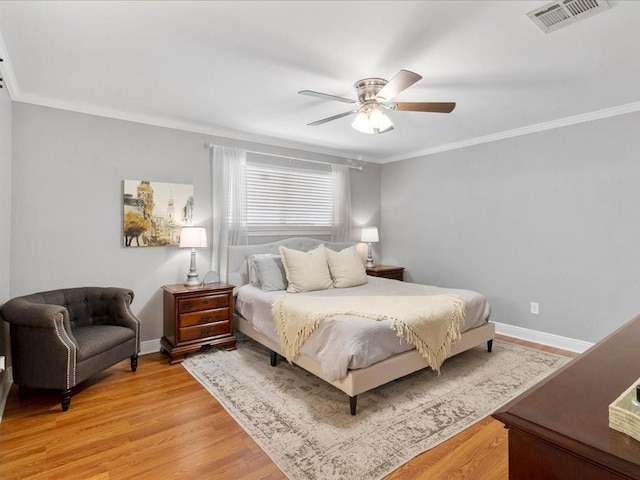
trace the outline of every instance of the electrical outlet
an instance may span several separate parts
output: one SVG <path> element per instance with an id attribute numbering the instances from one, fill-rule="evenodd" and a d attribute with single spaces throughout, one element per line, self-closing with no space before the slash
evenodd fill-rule
<path id="1" fill-rule="evenodd" d="M 530 307 L 530 313 L 533 314 L 538 315 L 539 313 L 539 304 L 536 302 L 531 302 Z"/>

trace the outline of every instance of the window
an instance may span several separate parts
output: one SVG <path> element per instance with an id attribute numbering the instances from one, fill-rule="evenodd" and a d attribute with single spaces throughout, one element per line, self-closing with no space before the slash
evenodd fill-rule
<path id="1" fill-rule="evenodd" d="M 319 169 L 299 168 L 279 165 L 247 162 L 247 223 L 249 235 L 291 235 L 299 234 L 322 235 L 331 233 L 333 190 L 331 171 L 325 168 Z"/>

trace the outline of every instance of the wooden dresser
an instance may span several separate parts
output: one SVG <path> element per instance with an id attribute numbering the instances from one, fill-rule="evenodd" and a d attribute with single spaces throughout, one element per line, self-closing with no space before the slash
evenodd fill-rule
<path id="1" fill-rule="evenodd" d="M 493 414 L 494 418 L 504 423 L 509 430 L 509 479 L 576 479 L 585 480 L 640 479 L 640 442 L 609 427 L 608 406 L 640 377 L 640 316 L 638 316 L 551 376 L 535 386 Z"/>
<path id="2" fill-rule="evenodd" d="M 164 335 L 161 341 L 161 350 L 166 352 L 170 357 L 170 363 L 174 364 L 183 361 L 186 354 L 197 351 L 204 345 L 220 346 L 229 349 L 235 348 L 236 342 L 233 327 L 233 286 L 221 283 L 213 283 L 195 287 L 187 287 L 181 284 L 163 286 L 164 316 Z"/>
<path id="3" fill-rule="evenodd" d="M 392 279 L 403 281 L 403 275 L 404 267 L 393 266 L 385 265 L 375 265 L 372 267 L 367 267 L 366 270 L 367 275 Z"/>

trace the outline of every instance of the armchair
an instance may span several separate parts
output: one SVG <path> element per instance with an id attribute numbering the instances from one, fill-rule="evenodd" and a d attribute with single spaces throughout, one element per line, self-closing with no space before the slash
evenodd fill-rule
<path id="1" fill-rule="evenodd" d="M 71 389 L 91 376 L 129 357 L 132 371 L 136 372 L 140 341 L 140 321 L 129 309 L 134 296 L 132 290 L 120 288 L 83 287 L 42 292 L 11 299 L 0 309 L 0 316 L 10 324 L 10 330 L 13 380 L 18 385 L 21 397 L 25 397 L 27 388 L 60 389 L 62 410 L 67 411 L 70 405 Z"/>

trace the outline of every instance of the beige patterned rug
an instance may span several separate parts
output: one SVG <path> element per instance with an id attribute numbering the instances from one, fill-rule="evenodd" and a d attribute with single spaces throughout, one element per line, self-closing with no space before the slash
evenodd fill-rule
<path id="1" fill-rule="evenodd" d="M 542 379 L 567 362 L 567 358 L 495 340 L 492 354 L 483 347 L 477 347 L 445 361 L 439 377 L 430 369 L 426 369 L 359 395 L 357 416 L 350 416 L 347 395 L 300 368 L 281 360 L 275 368 L 270 366 L 268 350 L 240 334 L 237 350 L 231 351 L 212 349 L 189 357 L 182 365 L 215 397 L 290 479 L 301 480 L 363 479 L 370 480 L 380 479 L 421 453 L 444 441 L 492 413 L 502 405 Z"/>

